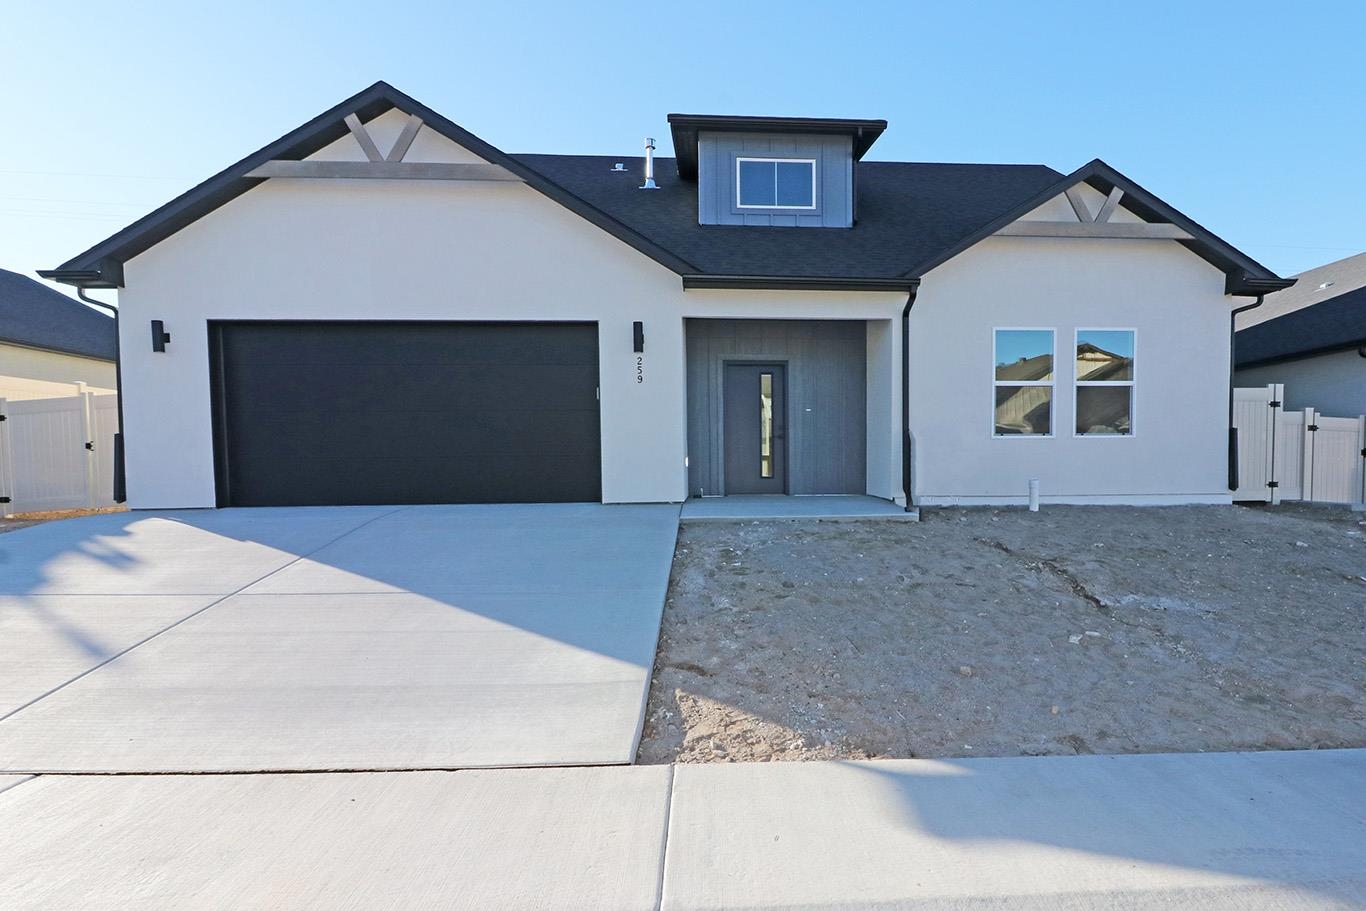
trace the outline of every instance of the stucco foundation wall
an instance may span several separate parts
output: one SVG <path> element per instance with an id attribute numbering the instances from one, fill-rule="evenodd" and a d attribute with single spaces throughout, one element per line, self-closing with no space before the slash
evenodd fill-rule
<path id="1" fill-rule="evenodd" d="M 1366 361 L 1353 349 L 1308 358 L 1237 371 L 1235 378 L 1238 386 L 1252 387 L 1278 383 L 1284 384 L 1284 408 L 1289 411 L 1313 407 L 1325 416 L 1354 417 L 1366 413 Z"/>
<path id="2" fill-rule="evenodd" d="M 1227 502 L 1227 443 L 1228 323 L 1232 302 L 1223 293 L 1224 275 L 1173 241 L 1013 238 L 989 238 L 925 276 L 911 319 L 909 388 L 917 500 L 928 505 L 1025 502 L 1030 478 L 1039 478 L 1045 502 L 1138 503 Z M 1056 343 L 1053 437 L 993 437 L 993 328 L 1054 328 Z M 1076 328 L 1136 329 L 1133 436 L 1074 436 L 1073 333 Z"/>
<path id="3" fill-rule="evenodd" d="M 128 262 L 121 293 L 128 490 L 134 508 L 215 506 L 207 327 L 210 320 L 489 320 L 596 321 L 599 325 L 604 502 L 678 502 L 687 495 L 684 318 L 888 319 L 899 310 L 905 295 L 820 292 L 684 292 L 678 276 L 521 183 L 270 179 Z M 468 152 L 422 132 L 408 160 L 470 160 Z M 885 414 L 869 416 L 869 433 L 887 434 L 901 399 L 884 390 Z M 165 353 L 151 353 L 147 328 L 149 319 L 162 319 L 173 338 Z M 638 382 L 631 323 L 644 321 L 643 382 Z M 900 495 L 887 472 L 867 482 L 886 496 Z M 372 127 L 383 150 L 401 122 Z M 342 142 L 316 157 L 340 158 L 352 154 Z"/>

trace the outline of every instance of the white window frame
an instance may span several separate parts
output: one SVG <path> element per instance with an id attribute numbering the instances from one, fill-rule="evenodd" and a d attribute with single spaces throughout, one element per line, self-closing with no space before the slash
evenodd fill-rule
<path id="1" fill-rule="evenodd" d="M 736 157 L 735 162 L 735 185 L 736 191 L 735 200 L 737 209 L 770 211 L 774 210 L 815 212 L 818 208 L 817 183 L 817 163 L 816 159 L 801 158 L 752 157 Z M 740 179 L 741 164 L 745 162 L 804 163 L 811 166 L 811 206 L 772 205 L 747 205 L 742 202 Z"/>
<path id="2" fill-rule="evenodd" d="M 1070 359 L 1072 370 L 1073 403 L 1071 426 L 1073 437 L 1083 439 L 1130 439 L 1136 436 L 1137 423 L 1136 416 L 1137 407 L 1136 388 L 1138 356 L 1137 329 L 1130 327 L 1101 327 L 1091 326 L 1074 328 Z M 1131 368 L 1131 379 L 1126 381 L 1091 381 L 1081 379 L 1076 370 L 1076 353 L 1080 335 L 1085 332 L 1128 332 L 1132 335 L 1133 361 Z M 1077 431 L 1077 418 L 1079 406 L 1079 397 L 1077 392 L 1082 386 L 1109 387 L 1130 387 L 1130 429 L 1127 434 L 1113 433 L 1082 433 Z"/>
<path id="3" fill-rule="evenodd" d="M 1002 326 L 991 328 L 992 336 L 990 373 L 991 381 L 990 416 L 990 431 L 993 439 L 1053 439 L 1056 435 L 1057 403 L 1057 382 L 1059 371 L 1057 348 L 1058 331 L 1053 327 L 1031 326 Z M 1048 380 L 1027 381 L 1019 380 L 997 380 L 996 369 L 999 362 L 997 355 L 997 342 L 998 332 L 1010 332 L 1017 331 L 1048 332 L 1052 341 L 1052 378 Z M 1051 388 L 1050 403 L 1050 432 L 1046 434 L 1002 434 L 996 432 L 996 390 L 1001 386 L 1046 386 Z"/>

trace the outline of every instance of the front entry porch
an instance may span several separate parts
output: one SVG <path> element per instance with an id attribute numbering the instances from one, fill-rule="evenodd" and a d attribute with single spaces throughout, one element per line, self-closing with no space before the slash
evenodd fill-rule
<path id="1" fill-rule="evenodd" d="M 827 521 L 857 521 L 872 520 L 919 521 L 919 509 L 914 507 L 908 512 L 904 507 L 885 499 L 864 495 L 815 495 L 799 496 L 767 495 L 737 495 L 721 497 L 693 498 L 683 504 L 679 521 L 697 522 L 816 519 Z"/>

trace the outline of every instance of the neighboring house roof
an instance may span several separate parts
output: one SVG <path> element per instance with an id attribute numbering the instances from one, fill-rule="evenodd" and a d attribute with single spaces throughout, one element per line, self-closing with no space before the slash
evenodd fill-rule
<path id="1" fill-rule="evenodd" d="M 656 167 L 657 191 L 638 191 L 630 173 L 610 172 L 610 164 L 624 159 L 590 156 L 508 155 L 386 83 L 379 82 L 227 169 L 54 270 L 39 273 L 74 286 L 121 287 L 123 263 L 269 178 L 245 176 L 271 160 L 303 160 L 349 132 L 343 117 L 353 113 L 364 123 L 394 108 L 421 118 L 425 125 L 491 163 L 502 166 L 540 192 L 683 277 L 685 287 L 759 287 L 909 289 L 930 269 L 1083 180 L 1105 193 L 1115 185 L 1126 191 L 1122 205 L 1141 217 L 1173 222 L 1194 237 L 1181 242 L 1227 273 L 1229 293 L 1253 293 L 1287 283 L 1097 160 L 1066 177 L 1044 166 L 922 164 L 861 162 L 856 173 L 858 222 L 849 229 L 800 229 L 746 226 L 702 226 L 697 223 L 696 183 L 676 175 L 678 168 Z M 808 121 L 854 134 L 856 146 L 866 151 L 883 121 Z M 681 128 L 720 123 L 722 118 L 678 115 Z M 763 122 L 761 118 L 727 119 L 732 125 Z M 778 117 L 774 122 L 795 128 L 798 120 Z"/>
<path id="2" fill-rule="evenodd" d="M 1050 353 L 1029 358 L 1023 358 L 1011 363 L 997 365 L 995 372 L 995 379 L 999 381 L 1015 380 L 1022 381 L 1038 381 L 1049 377 L 1054 371 L 1053 357 Z"/>
<path id="3" fill-rule="evenodd" d="M 110 361 L 116 360 L 115 323 L 113 319 L 52 289 L 33 279 L 16 272 L 0 269 L 0 341 L 41 349 Z"/>
<path id="4" fill-rule="evenodd" d="M 1360 287 L 1319 303 L 1313 304 L 1240 331 L 1236 334 L 1235 363 L 1240 368 L 1310 356 L 1315 354 L 1366 346 L 1366 287 Z"/>
<path id="5" fill-rule="evenodd" d="M 1263 305 L 1239 315 L 1238 324 L 1240 330 L 1319 303 L 1366 286 L 1366 253 L 1361 253 L 1350 257 L 1307 270 L 1295 276 L 1295 286 L 1268 297 Z"/>

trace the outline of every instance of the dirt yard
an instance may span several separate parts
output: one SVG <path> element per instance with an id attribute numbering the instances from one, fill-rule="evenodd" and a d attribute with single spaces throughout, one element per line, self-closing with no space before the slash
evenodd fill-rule
<path id="1" fill-rule="evenodd" d="M 80 509 L 56 511 L 27 513 L 6 517 L 0 515 L 0 534 L 51 521 L 100 514 L 104 513 L 126 511 L 126 506 L 114 506 L 94 509 Z"/>
<path id="2" fill-rule="evenodd" d="M 927 511 L 923 523 L 781 522 L 685 525 L 680 534 L 639 757 L 645 763 L 1366 747 L 1366 517 L 1343 508 L 1284 505 L 1277 508 L 1211 507 L 1139 508 L 949 509 Z"/>

